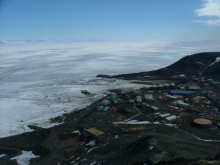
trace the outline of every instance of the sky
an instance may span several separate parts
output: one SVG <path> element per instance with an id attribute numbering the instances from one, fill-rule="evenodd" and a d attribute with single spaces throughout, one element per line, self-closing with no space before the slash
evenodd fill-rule
<path id="1" fill-rule="evenodd" d="M 61 0 L 0 0 L 0 39 L 9 40 L 26 40 L 49 39 L 53 38 L 58 39 L 65 39 L 97 41 L 181 41 L 212 40 L 218 40 L 220 37 L 220 0 Z"/>

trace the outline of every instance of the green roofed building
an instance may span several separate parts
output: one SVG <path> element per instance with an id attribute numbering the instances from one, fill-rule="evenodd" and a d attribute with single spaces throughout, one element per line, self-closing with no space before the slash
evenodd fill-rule
<path id="1" fill-rule="evenodd" d="M 220 82 L 218 81 L 213 81 L 212 84 L 214 86 L 220 86 Z"/>
<path id="2" fill-rule="evenodd" d="M 112 99 L 116 99 L 117 97 L 118 96 L 114 93 L 112 93 L 111 96 Z"/>
<path id="3" fill-rule="evenodd" d="M 116 98 L 112 100 L 114 101 L 112 102 L 116 103 L 119 103 L 123 101 L 124 100 Z"/>
<path id="4" fill-rule="evenodd" d="M 203 91 L 200 93 L 204 96 L 208 96 L 214 93 L 212 92 L 214 91 Z"/>
<path id="5" fill-rule="evenodd" d="M 98 107 L 97 105 L 97 109 L 100 111 L 104 110 L 104 106 L 103 105 L 99 105 Z"/>

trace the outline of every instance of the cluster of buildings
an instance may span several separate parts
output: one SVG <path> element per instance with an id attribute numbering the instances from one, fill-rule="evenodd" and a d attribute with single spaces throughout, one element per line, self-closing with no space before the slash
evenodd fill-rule
<path id="1" fill-rule="evenodd" d="M 134 114 L 133 112 L 126 120 L 120 121 L 116 119 L 113 123 L 113 125 L 129 125 L 129 131 L 132 124 L 135 127 L 142 125 L 143 126 L 147 124 L 164 124 L 177 127 L 181 124 L 183 118 L 192 118 L 191 122 L 193 123 L 195 119 L 205 119 L 209 120 L 213 123 L 220 126 L 220 112 L 218 107 L 213 106 L 212 102 L 209 97 L 216 95 L 215 87 L 212 86 L 213 82 L 210 82 L 211 86 L 213 90 L 199 83 L 188 83 L 182 84 L 166 83 L 153 85 L 149 88 L 143 88 L 137 89 L 129 88 L 117 90 L 112 91 L 111 95 L 104 100 L 97 106 L 97 110 L 105 112 L 110 111 L 119 112 L 118 109 L 125 109 L 125 110 L 132 106 Z"/>

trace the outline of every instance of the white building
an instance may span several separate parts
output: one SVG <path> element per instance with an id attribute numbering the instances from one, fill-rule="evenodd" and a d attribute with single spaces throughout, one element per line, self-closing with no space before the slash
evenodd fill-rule
<path id="1" fill-rule="evenodd" d="M 167 98 L 172 99 L 176 99 L 176 97 L 168 94 L 164 96 Z"/>
<path id="2" fill-rule="evenodd" d="M 172 115 L 164 118 L 168 121 L 175 120 L 177 119 L 177 116 L 176 115 Z"/>
<path id="3" fill-rule="evenodd" d="M 197 86 L 193 85 L 191 87 L 190 85 L 188 89 L 191 90 L 201 90 L 201 88 Z"/>
<path id="4" fill-rule="evenodd" d="M 152 94 L 145 94 L 144 98 L 145 96 L 145 101 L 154 101 L 154 98 Z"/>
<path id="5" fill-rule="evenodd" d="M 152 109 L 155 111 L 159 110 L 159 108 L 155 106 L 151 106 L 151 110 Z"/>
<path id="6" fill-rule="evenodd" d="M 166 114 L 161 114 L 158 116 L 162 118 L 170 116 L 172 114 L 168 113 L 164 113 Z"/>
<path id="7" fill-rule="evenodd" d="M 190 105 L 186 103 L 185 104 L 183 100 L 179 100 L 169 103 L 173 106 L 177 106 L 181 108 L 186 108 L 190 106 Z"/>
<path id="8" fill-rule="evenodd" d="M 136 99 L 137 102 L 140 103 L 142 102 L 142 97 L 141 96 L 137 96 Z"/>

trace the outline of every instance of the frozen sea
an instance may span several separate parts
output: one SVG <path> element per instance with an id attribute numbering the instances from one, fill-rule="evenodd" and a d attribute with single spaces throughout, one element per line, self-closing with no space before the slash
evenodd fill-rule
<path id="1" fill-rule="evenodd" d="M 111 75 L 118 74 L 145 71 L 156 69 L 166 66 L 178 60 L 183 56 L 206 51 L 219 51 L 219 41 L 202 41 L 198 42 L 140 42 L 115 43 L 107 42 L 97 43 L 99 42 L 88 43 L 84 42 L 78 43 L 33 43 L 1 44 L 0 47 L 0 137 L 5 137 L 29 131 L 31 131 L 26 125 L 33 124 L 46 128 L 55 125 L 50 123 L 49 119 L 87 106 L 104 95 L 109 89 L 128 87 L 141 87 L 138 85 L 131 84 L 128 82 L 118 80 L 114 82 L 103 79 L 96 78 L 96 74 L 107 74 Z M 93 97 L 88 97 L 82 94 L 79 90 L 87 90 L 95 94 Z"/>

